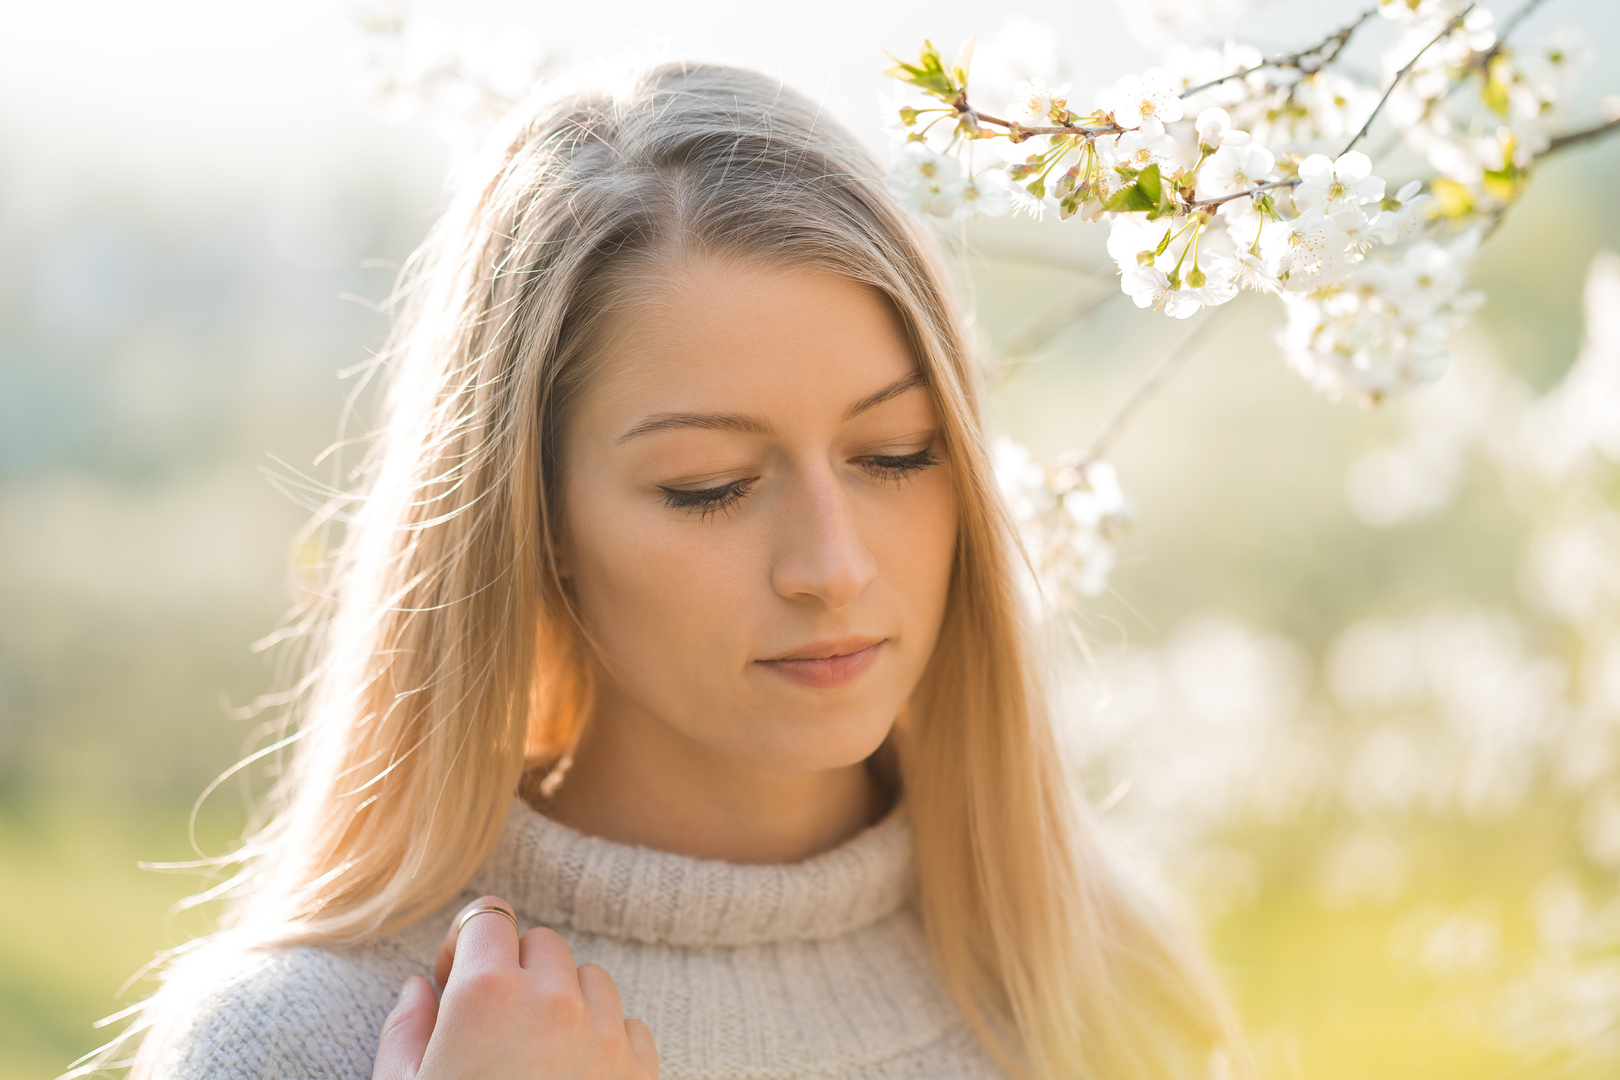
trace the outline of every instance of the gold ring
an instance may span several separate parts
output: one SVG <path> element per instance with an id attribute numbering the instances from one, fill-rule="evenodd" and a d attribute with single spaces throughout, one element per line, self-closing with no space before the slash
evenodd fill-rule
<path id="1" fill-rule="evenodd" d="M 480 906 L 466 912 L 458 918 L 455 927 L 455 932 L 458 937 L 466 922 L 476 915 L 487 913 L 497 913 L 503 916 L 511 922 L 515 930 L 521 937 L 521 931 L 514 915 L 505 908 L 496 906 Z"/>

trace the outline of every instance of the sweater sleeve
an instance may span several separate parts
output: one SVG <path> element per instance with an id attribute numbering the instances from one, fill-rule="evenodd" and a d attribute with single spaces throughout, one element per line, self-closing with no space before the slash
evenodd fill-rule
<path id="1" fill-rule="evenodd" d="M 347 955 L 320 948 L 296 947 L 245 954 L 207 953 L 187 958 L 181 971 L 160 990 L 151 1030 L 144 1036 L 132 1077 L 144 1080 L 369 1080 L 380 1029 L 396 1000 L 402 980 L 417 968 L 400 954 Z"/>

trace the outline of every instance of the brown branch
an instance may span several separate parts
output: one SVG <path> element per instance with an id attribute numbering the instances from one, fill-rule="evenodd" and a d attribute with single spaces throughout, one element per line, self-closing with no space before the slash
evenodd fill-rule
<path id="1" fill-rule="evenodd" d="M 1079 136 L 1089 139 L 1100 136 L 1123 133 L 1126 129 L 1116 124 L 1100 125 L 1093 127 L 1071 125 L 1032 126 L 1010 121 L 984 113 L 971 107 L 963 96 L 953 105 L 959 114 L 970 117 L 977 122 L 1003 127 L 1016 136 L 1053 135 Z"/>
<path id="2" fill-rule="evenodd" d="M 1338 156 L 1348 153 L 1369 131 L 1374 121 L 1395 89 L 1427 51 L 1461 25 L 1464 19 L 1477 5 L 1471 2 L 1464 10 L 1451 19 L 1441 31 L 1411 58 L 1408 62 L 1396 75 L 1361 128 L 1340 151 Z"/>
<path id="3" fill-rule="evenodd" d="M 1529 0 L 1503 23 L 1497 34 L 1497 40 L 1487 54 L 1494 55 L 1500 50 L 1509 36 L 1526 17 L 1542 4 L 1546 0 Z"/>
<path id="4" fill-rule="evenodd" d="M 1123 431 L 1126 425 L 1212 335 L 1216 328 L 1243 299 L 1235 298 L 1215 310 L 1211 316 L 1189 332 L 1175 348 L 1158 362 L 1143 381 L 1109 418 L 1087 446 L 1080 463 L 1081 467 L 1101 459 Z"/>
<path id="5" fill-rule="evenodd" d="M 1306 75 L 1314 74 L 1334 61 L 1358 28 L 1378 11 L 1375 7 L 1366 10 L 1353 21 L 1314 46 L 1293 53 L 1267 60 L 1248 68 L 1234 72 L 1181 91 L 1179 95 L 1183 99 L 1236 78 L 1242 78 L 1268 68 L 1292 68 Z M 1310 58 L 1325 51 L 1325 55 L 1313 62 Z"/>
<path id="6" fill-rule="evenodd" d="M 1261 183 L 1252 188 L 1222 196 L 1210 199 L 1192 201 L 1188 203 L 1189 209 L 1201 209 L 1219 206 L 1223 204 L 1240 198 L 1252 196 L 1265 190 L 1280 188 L 1292 188 L 1298 185 L 1301 180 L 1297 177 Z"/>
<path id="7" fill-rule="evenodd" d="M 1564 134 L 1552 139 L 1546 150 L 1537 156 L 1538 159 L 1559 151 L 1591 141 L 1595 141 L 1620 129 L 1620 116 L 1594 127 Z"/>

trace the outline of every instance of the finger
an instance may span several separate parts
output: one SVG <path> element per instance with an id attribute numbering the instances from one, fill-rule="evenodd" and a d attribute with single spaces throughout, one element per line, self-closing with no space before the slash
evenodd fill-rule
<path id="1" fill-rule="evenodd" d="M 549 928 L 537 927 L 523 934 L 519 944 L 519 962 L 525 971 L 537 976 L 544 982 L 560 988 L 571 987 L 576 994 L 581 991 L 573 954 L 562 936 Z"/>
<path id="2" fill-rule="evenodd" d="M 438 999 L 431 986 L 422 976 L 411 976 L 404 984 L 397 1003 L 387 1018 L 381 1032 L 374 1062 L 373 1080 L 412 1080 L 418 1073 L 437 1019 Z"/>
<path id="3" fill-rule="evenodd" d="M 658 1054 L 649 1028 L 642 1020 L 631 1018 L 624 1021 L 627 1038 L 631 1049 L 634 1055 L 651 1075 L 656 1077 L 658 1072 Z"/>
<path id="4" fill-rule="evenodd" d="M 498 897 L 486 895 L 465 906 L 452 922 L 436 958 L 434 968 L 435 978 L 441 988 L 448 987 L 452 970 L 458 967 L 482 970 L 516 965 L 517 957 L 517 932 L 514 920 L 495 913 L 474 914 L 463 923 L 462 918 L 476 908 L 497 907 L 511 914 L 512 906 Z"/>
<path id="5" fill-rule="evenodd" d="M 611 1019 L 615 1024 L 623 1018 L 622 1001 L 614 981 L 605 969 L 595 964 L 588 963 L 577 968 L 577 976 L 581 989 L 592 1012 L 598 1021 Z"/>

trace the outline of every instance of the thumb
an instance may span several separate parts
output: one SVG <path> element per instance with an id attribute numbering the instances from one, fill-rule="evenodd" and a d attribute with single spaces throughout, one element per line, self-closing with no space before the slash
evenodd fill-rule
<path id="1" fill-rule="evenodd" d="M 435 1025 L 439 1005 L 437 997 L 430 984 L 421 976 L 411 976 L 404 984 L 397 1004 L 387 1018 L 381 1032 L 374 1062 L 373 1080 L 411 1080 L 417 1075 Z"/>

